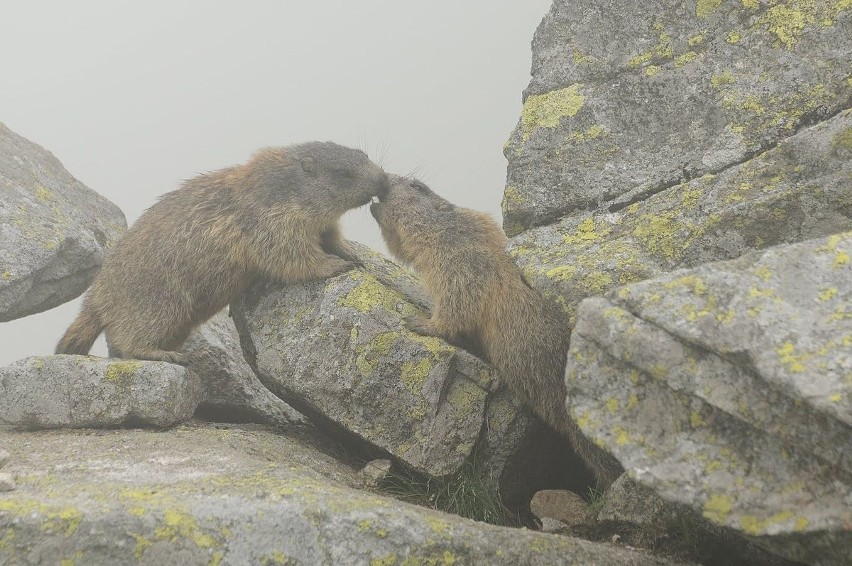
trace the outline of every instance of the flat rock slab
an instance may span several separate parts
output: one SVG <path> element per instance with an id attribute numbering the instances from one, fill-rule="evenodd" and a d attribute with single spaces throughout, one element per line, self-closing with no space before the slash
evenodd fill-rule
<path id="1" fill-rule="evenodd" d="M 571 538 L 485 525 L 351 488 L 358 481 L 356 471 L 298 441 L 251 426 L 227 427 L 195 425 L 159 433 L 146 431 L 58 431 L 19 433 L 0 431 L 0 444 L 8 447 L 14 458 L 8 469 L 18 476 L 18 490 L 0 496 L 0 563 L 28 565 L 72 561 L 78 564 L 182 564 L 187 566 L 217 564 L 447 564 L 638 565 L 667 563 L 637 552 Z"/>
<path id="2" fill-rule="evenodd" d="M 126 230 L 126 219 L 116 206 L 75 179 L 50 152 L 16 134 L 0 122 L 0 323 L 46 310 L 77 297 L 87 288 L 102 262 L 106 250 Z"/>
<path id="3" fill-rule="evenodd" d="M 0 423 L 24 428 L 91 427 L 113 427 L 126 424 L 166 427 L 190 419 L 202 398 L 202 390 L 197 376 L 184 367 L 162 362 L 149 362 L 100 358 L 90 356 L 59 355 L 27 358 L 0 369 Z"/>
<path id="4" fill-rule="evenodd" d="M 784 246 L 625 287 L 602 298 L 587 299 L 580 306 L 566 370 L 570 411 L 586 434 L 615 454 L 633 478 L 667 500 L 686 504 L 712 522 L 750 535 L 756 544 L 789 558 L 816 564 L 838 564 L 852 556 L 852 338 L 852 231 L 826 238 Z"/>

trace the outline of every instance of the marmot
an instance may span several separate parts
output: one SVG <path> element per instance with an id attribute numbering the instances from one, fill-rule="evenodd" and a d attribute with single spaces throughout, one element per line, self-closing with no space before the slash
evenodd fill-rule
<path id="1" fill-rule="evenodd" d="M 589 467 L 602 487 L 608 486 L 623 472 L 618 462 L 586 438 L 569 416 L 565 406 L 566 392 L 564 377 L 569 334 L 567 319 L 558 309 L 551 307 L 527 282 L 506 250 L 507 238 L 497 223 L 486 214 L 454 206 L 417 180 L 391 176 L 391 190 L 372 204 L 370 209 L 392 254 L 415 268 L 434 303 L 431 319 L 414 318 L 407 321 L 414 332 L 441 337 L 450 342 L 467 346 L 492 363 L 514 393 L 550 426 L 567 437 L 575 450 Z"/>
<path id="2" fill-rule="evenodd" d="M 186 364 L 185 356 L 177 352 L 193 328 L 202 323 L 238 296 L 259 275 L 285 282 L 325 278 L 345 272 L 354 266 L 354 257 L 341 236 L 338 219 L 345 211 L 366 204 L 389 189 L 388 176 L 361 151 L 328 142 L 312 142 L 292 146 L 261 149 L 246 163 L 197 176 L 163 197 L 145 212 L 109 252 L 84 300 L 81 312 L 57 345 L 56 354 L 86 354 L 101 331 L 105 330 L 111 356 Z"/>

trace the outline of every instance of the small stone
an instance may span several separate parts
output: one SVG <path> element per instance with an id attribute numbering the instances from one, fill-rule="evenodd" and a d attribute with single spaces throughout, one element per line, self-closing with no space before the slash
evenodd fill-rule
<path id="1" fill-rule="evenodd" d="M 4 467 L 8 462 L 11 456 L 10 455 L 7 451 L 0 449 L 0 468 Z"/>
<path id="2" fill-rule="evenodd" d="M 541 531 L 545 533 L 555 534 L 560 533 L 564 533 L 568 530 L 568 526 L 564 523 L 555 519 L 546 517 L 541 519 Z"/>
<path id="3" fill-rule="evenodd" d="M 544 490 L 538 492 L 534 495 L 530 504 L 531 511 L 540 519 L 554 519 L 569 527 L 579 527 L 591 525 L 595 522 L 587 503 L 576 493 L 565 490 Z"/>
<path id="4" fill-rule="evenodd" d="M 12 475 L 8 473 L 0 472 L 0 492 L 7 492 L 16 489 L 16 486 Z"/>
<path id="5" fill-rule="evenodd" d="M 370 488 L 376 488 L 388 475 L 392 467 L 392 462 L 387 459 L 377 459 L 369 462 L 365 465 L 359 473 L 359 476 L 364 486 Z"/>

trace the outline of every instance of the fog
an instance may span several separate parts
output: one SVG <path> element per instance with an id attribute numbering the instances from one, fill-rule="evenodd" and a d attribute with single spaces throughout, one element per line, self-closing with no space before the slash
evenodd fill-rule
<path id="1" fill-rule="evenodd" d="M 415 174 L 448 200 L 498 216 L 507 167 L 501 148 L 517 121 L 521 107 L 521 93 L 529 81 L 530 44 L 535 28 L 550 6 L 550 0 L 441 0 L 419 3 L 384 0 L 293 2 L 255 0 L 237 3 L 91 0 L 84 2 L 4 2 L 0 50 L 0 120 L 14 131 L 52 151 L 75 177 L 119 206 L 131 224 L 161 194 L 177 188 L 180 182 L 199 173 L 242 162 L 258 147 L 327 139 L 363 149 L 389 172 Z M 0 366 L 30 355 L 48 355 L 79 309 L 79 299 L 49 311 L 0 325 Z M 379 232 L 366 207 L 344 217 L 344 233 L 348 237 L 384 251 Z M 106 354 L 102 338 L 92 353 Z"/>

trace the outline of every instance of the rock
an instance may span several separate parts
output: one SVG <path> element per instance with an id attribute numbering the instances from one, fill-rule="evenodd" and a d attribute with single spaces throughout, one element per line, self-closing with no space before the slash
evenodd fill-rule
<path id="1" fill-rule="evenodd" d="M 849 179 L 852 174 L 852 149 L 844 141 L 852 130 L 852 112 L 846 111 L 831 119 L 793 135 L 773 148 L 740 165 L 733 166 L 715 176 L 706 175 L 675 186 L 614 212 L 603 209 L 593 213 L 577 212 L 554 224 L 528 231 L 512 240 L 510 251 L 532 285 L 559 304 L 573 320 L 578 304 L 583 298 L 602 294 L 618 286 L 658 276 L 677 268 L 692 267 L 714 260 L 733 259 L 745 253 L 777 244 L 790 243 L 852 229 L 852 192 Z"/>
<path id="2" fill-rule="evenodd" d="M 392 468 L 392 464 L 391 460 L 385 459 L 377 459 L 366 463 L 359 473 L 359 477 L 364 487 L 371 488 L 376 488 L 380 485 L 382 481 L 386 479 Z"/>
<path id="3" fill-rule="evenodd" d="M 13 477 L 9 474 L 4 472 L 0 472 L 0 492 L 7 492 L 12 491 L 17 488 Z"/>
<path id="4" fill-rule="evenodd" d="M 106 250 L 126 229 L 125 217 L 117 207 L 75 179 L 50 152 L 16 134 L 0 122 L 0 248 L 0 323 L 53 308 L 80 295 L 88 286 L 101 264 Z"/>
<path id="5" fill-rule="evenodd" d="M 612 484 L 603 497 L 596 519 L 601 522 L 625 523 L 638 527 L 664 527 L 668 521 L 680 514 L 681 510 L 674 505 L 663 500 L 651 490 L 631 480 L 628 475 L 624 474 Z"/>
<path id="6" fill-rule="evenodd" d="M 406 328 L 401 318 L 418 312 L 410 297 L 399 291 L 407 273 L 377 255 L 361 255 L 365 267 L 325 281 L 286 285 L 260 282 L 233 305 L 232 311 L 249 362 L 265 385 L 309 416 L 319 415 L 379 447 L 420 472 L 439 477 L 454 473 L 476 451 L 485 466 L 496 479 L 519 444 L 528 421 L 515 401 L 499 388 L 494 370 L 469 353 L 435 338 L 417 335 Z M 396 289 L 379 281 L 374 274 L 387 273 Z M 400 281 L 394 281 L 393 272 L 401 273 Z"/>
<path id="7" fill-rule="evenodd" d="M 743 533 L 760 546 L 787 558 L 815 564 L 838 564 L 852 554 L 852 434 L 852 292 L 852 231 L 826 238 L 776 248 L 625 287 L 602 298 L 587 299 L 580 306 L 568 358 L 569 409 L 584 433 L 616 455 L 632 478 L 666 500 L 686 505 L 717 525 Z"/>
<path id="8" fill-rule="evenodd" d="M 4 450 L 0 449 L 0 468 L 3 468 L 8 462 L 10 458 L 10 456 L 8 452 Z"/>
<path id="9" fill-rule="evenodd" d="M 656 0 L 650 4 L 621 0 L 605 3 L 556 0 L 534 35 L 531 83 L 524 94 L 524 111 L 504 150 L 509 162 L 504 203 L 504 227 L 509 235 L 550 222 L 573 211 L 619 208 L 690 179 L 717 173 L 745 161 L 816 122 L 831 117 L 852 104 L 848 62 L 852 56 L 852 7 L 846 2 L 741 2 Z"/>
<path id="10" fill-rule="evenodd" d="M 202 392 L 197 376 L 183 367 L 162 362 L 108 359 L 85 356 L 59 355 L 27 358 L 0 369 L 0 423 L 25 428 L 88 427 L 112 427 L 124 424 L 166 427 L 190 418 L 201 399 Z"/>
<path id="11" fill-rule="evenodd" d="M 545 518 L 557 520 L 567 527 L 587 527 L 595 521 L 587 503 L 576 493 L 565 490 L 543 490 L 536 493 L 531 500 L 530 507 L 533 514 L 543 521 Z"/>
<path id="12" fill-rule="evenodd" d="M 560 521 L 546 517 L 541 518 L 541 531 L 545 533 L 563 533 L 568 530 L 568 526 Z"/>
<path id="13" fill-rule="evenodd" d="M 14 471 L 19 474 L 18 489 L 0 499 L 0 563 L 27 564 L 57 564 L 66 559 L 82 564 L 157 564 L 179 562 L 184 565 L 289 563 L 310 564 L 628 564 L 639 565 L 668 563 L 638 552 L 576 539 L 478 523 L 354 489 L 358 481 L 355 470 L 330 458 L 305 442 L 246 424 L 224 428 L 194 424 L 162 432 L 132 430 L 19 433 L 0 432 L 0 442 L 12 451 Z"/>
<path id="14" fill-rule="evenodd" d="M 201 407 L 221 419 L 241 419 L 247 417 L 259 422 L 285 426 L 305 423 L 305 417 L 276 396 L 262 384 L 244 358 L 236 329 L 230 317 L 223 310 L 194 331 L 182 348 L 188 355 L 190 369 L 200 377 L 205 390 L 204 400 Z"/>

